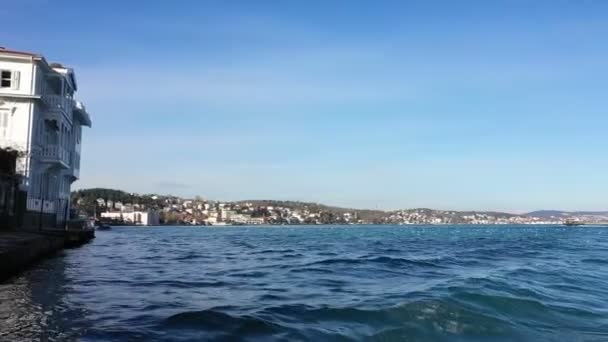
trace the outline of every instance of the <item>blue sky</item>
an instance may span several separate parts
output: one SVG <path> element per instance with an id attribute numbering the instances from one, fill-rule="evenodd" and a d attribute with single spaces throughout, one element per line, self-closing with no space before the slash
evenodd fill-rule
<path id="1" fill-rule="evenodd" d="M 608 2 L 600 1 L 249 1 L 126 1 L 24 0 L 3 3 L 0 9 L 3 19 L 0 46 L 43 53 L 50 61 L 60 61 L 76 68 L 80 88 L 79 97 L 86 103 L 94 121 L 93 129 L 85 130 L 81 176 L 75 187 L 103 186 L 138 192 L 169 193 L 226 200 L 271 198 L 315 201 L 344 206 L 390 209 L 415 207 L 504 210 L 517 212 L 543 208 L 600 210 L 608 208 Z"/>

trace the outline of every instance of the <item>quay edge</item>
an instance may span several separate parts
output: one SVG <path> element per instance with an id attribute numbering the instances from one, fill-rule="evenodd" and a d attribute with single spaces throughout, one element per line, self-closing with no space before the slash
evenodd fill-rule
<path id="1" fill-rule="evenodd" d="M 80 246 L 92 240 L 95 236 L 94 230 L 68 230 L 66 231 L 46 231 L 41 233 L 14 231 L 0 231 L 0 283 L 3 282 L 25 270 L 38 261 L 66 248 L 70 248 Z"/>

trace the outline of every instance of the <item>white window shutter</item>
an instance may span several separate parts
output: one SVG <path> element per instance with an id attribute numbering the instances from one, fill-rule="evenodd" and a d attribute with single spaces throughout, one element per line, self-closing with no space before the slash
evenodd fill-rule
<path id="1" fill-rule="evenodd" d="M 20 71 L 13 71 L 12 83 L 12 87 L 10 87 L 14 90 L 18 90 L 19 89 L 20 81 Z"/>

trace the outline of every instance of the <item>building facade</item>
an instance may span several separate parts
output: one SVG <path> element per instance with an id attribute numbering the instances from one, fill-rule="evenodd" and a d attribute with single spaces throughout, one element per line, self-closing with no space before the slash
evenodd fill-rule
<path id="1" fill-rule="evenodd" d="M 148 226 L 153 225 L 160 225 L 160 216 L 158 211 L 154 210 L 147 210 L 145 211 L 116 212 L 102 212 L 100 216 L 103 219 L 107 219 L 111 221 L 115 221 L 119 223 Z"/>
<path id="2" fill-rule="evenodd" d="M 17 162 L 16 171 L 21 177 L 18 201 L 23 202 L 23 218 L 20 226 L 25 228 L 64 227 L 69 217 L 71 184 L 79 178 L 82 131 L 82 126 L 91 127 L 91 119 L 83 103 L 74 99 L 77 89 L 76 76 L 72 69 L 56 63 L 48 63 L 43 56 L 32 53 L 16 51 L 0 48 L 0 148 L 16 150 L 22 153 Z"/>

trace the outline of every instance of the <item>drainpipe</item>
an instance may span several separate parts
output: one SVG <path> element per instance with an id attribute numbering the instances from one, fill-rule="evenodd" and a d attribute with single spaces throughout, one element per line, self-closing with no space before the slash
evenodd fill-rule
<path id="1" fill-rule="evenodd" d="M 42 220 L 43 212 L 44 198 L 42 190 L 43 186 L 42 188 L 43 183 L 42 178 L 41 176 L 40 183 L 40 194 L 39 192 L 41 200 L 40 206 L 39 219 L 39 225 L 38 230 L 41 231 L 42 231 Z"/>

